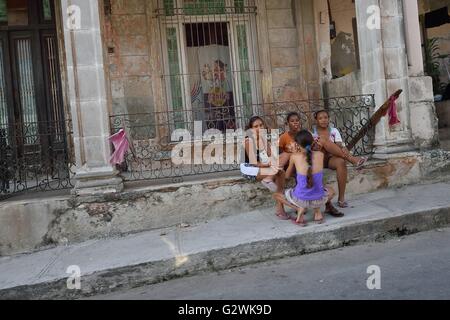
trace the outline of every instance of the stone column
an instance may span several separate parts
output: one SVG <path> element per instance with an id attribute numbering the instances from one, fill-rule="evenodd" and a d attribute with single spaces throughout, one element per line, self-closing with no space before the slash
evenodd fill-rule
<path id="1" fill-rule="evenodd" d="M 427 149 L 439 146 L 438 129 L 438 121 L 435 110 L 434 101 L 432 78 L 424 75 L 424 69 L 421 40 L 420 34 L 421 34 L 419 18 L 418 1 L 403 0 L 403 8 L 405 24 L 405 31 L 407 43 L 409 75 L 409 106 L 411 114 L 411 130 L 415 145 L 421 149 Z"/>
<path id="2" fill-rule="evenodd" d="M 410 76 L 423 76 L 424 68 L 421 44 L 421 33 L 419 19 L 418 1 L 414 0 L 414 1 L 403 0 L 403 10 L 405 25 L 405 30 L 407 51 L 409 71 Z"/>
<path id="3" fill-rule="evenodd" d="M 295 20 L 298 36 L 298 48 L 300 64 L 301 90 L 307 93 L 306 99 L 318 99 L 322 97 L 322 89 L 320 83 L 320 74 L 318 71 L 319 64 L 318 60 L 317 31 L 315 23 L 315 5 L 313 0 L 304 0 L 300 1 L 292 1 L 295 12 Z"/>
<path id="4" fill-rule="evenodd" d="M 415 149 L 412 137 L 409 104 L 409 90 L 408 67 L 404 31 L 402 0 L 356 0 L 356 9 L 360 48 L 362 88 L 364 93 L 375 93 L 375 102 L 377 107 L 381 106 L 396 89 L 403 89 L 404 93 L 398 101 L 398 112 L 401 124 L 393 129 L 389 128 L 386 117 L 377 125 L 375 143 L 375 156 L 380 158 L 389 157 L 389 154 L 411 151 Z M 381 17 L 381 28 L 369 28 L 368 23 L 369 18 L 377 12 L 378 7 Z M 371 13 L 367 12 L 370 6 L 376 10 Z"/>
<path id="5" fill-rule="evenodd" d="M 327 84 L 332 80 L 331 57 L 330 25 L 328 5 L 327 0 L 316 0 L 312 3 L 314 4 L 314 8 L 316 31 L 316 35 L 317 49 L 319 60 L 319 70 L 320 82 L 323 87 L 323 97 L 329 97 L 328 92 L 328 88 Z"/>
<path id="6" fill-rule="evenodd" d="M 266 1 L 257 1 L 257 11 L 258 13 L 256 18 L 257 32 L 259 43 L 258 50 L 259 54 L 261 74 L 261 78 L 262 100 L 263 104 L 271 104 L 274 100 L 273 87 L 272 72 L 270 54 L 270 32 L 268 28 L 268 20 L 266 8 Z"/>
<path id="7" fill-rule="evenodd" d="M 289 101 L 306 99 L 306 82 L 301 72 L 299 73 L 298 33 L 293 5 L 290 0 L 266 0 L 266 1 L 257 2 L 262 4 L 265 2 L 267 22 L 267 30 L 268 38 L 264 44 L 260 43 L 261 66 L 264 68 L 264 63 L 270 68 L 270 79 L 273 101 Z M 261 12 L 259 6 L 258 8 L 258 16 Z M 262 22 L 261 19 L 256 23 Z M 269 75 L 267 72 L 267 80 Z M 264 58 L 265 54 L 268 57 Z M 261 36 L 259 40 L 261 43 Z"/>
<path id="8" fill-rule="evenodd" d="M 102 194 L 120 192 L 123 188 L 122 179 L 117 176 L 117 171 L 109 162 L 111 148 L 108 139 L 110 132 L 108 108 L 108 98 L 104 65 L 104 54 L 101 27 L 101 19 L 103 12 L 103 2 L 95 0 L 61 0 L 64 34 L 68 88 L 68 94 L 70 101 L 70 107 L 73 124 L 73 131 L 76 162 L 76 169 L 74 194 L 81 195 Z"/>

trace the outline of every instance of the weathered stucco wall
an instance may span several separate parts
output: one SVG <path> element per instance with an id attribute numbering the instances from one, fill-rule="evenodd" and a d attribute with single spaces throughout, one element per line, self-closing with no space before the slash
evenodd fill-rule
<path id="1" fill-rule="evenodd" d="M 106 16 L 105 21 L 105 40 L 108 53 L 108 68 L 110 80 L 112 101 L 112 113 L 115 114 L 153 112 L 154 109 L 152 87 L 152 77 L 150 66 L 149 37 L 148 39 L 149 29 L 147 22 L 147 0 L 111 0 L 111 14 Z"/>
<path id="2" fill-rule="evenodd" d="M 109 72 L 112 101 L 112 114 L 147 112 L 154 112 L 154 107 L 155 93 L 164 97 L 164 92 L 152 92 L 156 87 L 151 82 L 162 75 L 153 73 L 151 59 L 151 46 L 161 50 L 161 43 L 152 43 L 150 23 L 154 18 L 151 11 L 155 7 L 150 0 L 111 0 L 111 13 L 105 17 L 105 39 L 108 55 Z M 265 0 L 264 5 L 257 1 L 258 15 L 264 15 L 265 28 L 256 28 L 260 31 L 259 38 L 267 38 L 268 46 L 258 48 L 268 52 L 256 52 L 259 56 L 269 54 L 270 72 L 269 72 L 272 94 L 271 98 L 275 101 L 286 101 L 321 97 L 321 92 L 318 79 L 318 68 L 314 26 L 313 1 Z"/>
<path id="3" fill-rule="evenodd" d="M 331 41 L 331 53 L 332 55 L 331 60 L 333 76 L 336 77 L 342 77 L 358 69 L 357 61 L 356 42 L 357 40 L 354 33 L 353 26 L 353 19 L 356 18 L 356 13 L 354 1 L 350 0 L 330 0 L 331 15 L 336 27 L 336 38 Z"/>
<path id="4" fill-rule="evenodd" d="M 295 23 L 295 19 L 290 0 L 266 0 L 266 4 L 267 24 L 270 50 L 270 59 L 273 81 L 272 85 L 274 101 L 285 101 L 306 98 L 305 93 L 300 90 L 302 79 L 299 71 L 300 65 L 298 47 L 298 35 Z"/>
<path id="5" fill-rule="evenodd" d="M 256 208 L 270 206 L 273 200 L 262 185 L 245 182 L 239 177 L 177 184 L 167 186 L 129 189 L 119 194 L 107 196 L 65 197 L 42 199 L 37 198 L 20 201 L 9 200 L 0 204 L 0 256 L 29 252 L 51 246 L 115 236 L 185 224 L 202 223 L 239 212 L 250 212 Z"/>
<path id="6" fill-rule="evenodd" d="M 324 84 L 327 88 L 326 93 L 327 91 L 327 97 L 334 97 L 354 95 L 358 95 L 365 94 L 362 90 L 361 75 L 360 71 L 358 70 L 340 78 L 334 79 Z"/>
<path id="7" fill-rule="evenodd" d="M 354 0 L 330 0 L 330 6 L 332 14 L 333 21 L 337 22 L 336 23 L 336 30 L 338 35 L 341 32 L 353 34 L 353 30 L 352 19 L 356 17 L 356 13 Z"/>
<path id="8" fill-rule="evenodd" d="M 269 39 L 271 62 L 273 81 L 274 101 L 286 101 L 302 99 L 316 99 L 321 97 L 321 89 L 319 83 L 319 69 L 315 30 L 314 5 L 312 0 L 297 1 L 285 0 L 266 0 Z"/>
<path id="9" fill-rule="evenodd" d="M 364 94 L 362 87 L 361 72 L 357 68 L 355 40 L 352 19 L 356 17 L 356 11 L 355 4 L 350 0 L 341 1 L 333 0 L 329 2 L 330 7 L 326 0 L 319 0 L 314 3 L 315 7 L 316 25 L 319 57 L 319 68 L 321 71 L 321 83 L 323 87 L 324 98 Z M 331 17 L 336 26 L 336 34 L 341 36 L 334 39 L 330 39 L 330 22 L 329 7 L 331 10 Z M 348 37 L 344 36 L 348 33 Z M 342 42 L 343 40 L 347 45 Z"/>
<path id="10" fill-rule="evenodd" d="M 52 227 L 52 225 L 57 218 L 60 212 L 67 210 L 68 204 L 66 197 L 58 198 L 46 198 L 42 197 L 32 201 L 15 201 L 11 200 L 0 203 L 0 256 L 28 252 L 47 245 L 46 235 Z"/>
<path id="11" fill-rule="evenodd" d="M 321 70 L 319 62 L 319 46 L 317 42 L 317 34 L 316 21 L 319 17 L 316 16 L 316 1 L 310 0 L 305 0 L 301 1 L 293 1 L 297 28 L 298 32 L 300 65 L 300 76 L 302 80 L 301 90 L 307 93 L 307 98 L 312 99 L 316 99 L 321 98 L 323 94 L 320 82 L 321 78 Z"/>
<path id="12" fill-rule="evenodd" d="M 438 147 L 439 143 L 438 122 L 436 111 L 433 99 L 432 79 L 429 77 L 410 77 L 408 82 L 409 84 L 409 106 L 411 114 L 411 130 L 415 146 L 421 149 L 428 149 L 434 147 Z"/>

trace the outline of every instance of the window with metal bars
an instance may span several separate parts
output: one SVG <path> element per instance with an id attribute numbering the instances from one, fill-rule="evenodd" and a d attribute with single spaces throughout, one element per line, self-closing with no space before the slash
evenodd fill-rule
<path id="1" fill-rule="evenodd" d="M 211 129 L 225 130 L 243 128 L 246 120 L 253 114 L 260 100 L 261 91 L 259 82 L 258 41 L 256 29 L 256 8 L 254 0 L 215 0 L 211 1 L 201 0 L 159 0 L 157 12 L 161 31 L 161 47 L 164 64 L 164 81 L 171 129 L 191 129 L 194 121 L 202 121 L 204 131 Z"/>

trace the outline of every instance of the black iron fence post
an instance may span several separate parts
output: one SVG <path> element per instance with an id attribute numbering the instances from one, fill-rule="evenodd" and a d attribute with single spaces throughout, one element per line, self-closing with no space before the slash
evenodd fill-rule
<path id="1" fill-rule="evenodd" d="M 69 152 L 67 142 L 71 134 L 70 125 L 70 121 L 54 121 L 50 122 L 46 121 L 41 123 L 21 123 L 20 126 L 14 123 L 4 124 L 0 130 L 0 200 L 25 192 L 48 191 L 67 189 L 72 188 L 71 175 L 70 171 L 71 165 L 71 157 L 68 156 Z M 35 130 L 35 128 L 41 128 L 41 130 Z"/>
<path id="2" fill-rule="evenodd" d="M 6 129 L 0 129 L 0 182 L 1 180 L 0 188 L 0 192 L 5 193 L 7 193 L 9 189 L 10 184 L 9 182 L 10 178 L 9 174 L 8 153 L 8 149 Z"/>

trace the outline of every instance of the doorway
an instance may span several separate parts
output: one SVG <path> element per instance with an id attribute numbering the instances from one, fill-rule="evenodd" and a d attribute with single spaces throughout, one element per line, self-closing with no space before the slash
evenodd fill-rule
<path id="1" fill-rule="evenodd" d="M 48 151 L 51 147 L 63 140 L 62 126 L 64 121 L 61 88 L 54 8 L 54 0 L 0 0 L 0 129 L 3 137 L 8 137 L 7 142 L 14 145 L 17 157 L 29 152 L 36 152 L 40 149 Z"/>
<path id="2" fill-rule="evenodd" d="M 0 145 L 2 176 L 3 185 L 10 180 L 19 181 L 28 181 L 31 172 L 34 180 L 40 174 L 49 174 L 47 170 L 55 171 L 56 161 L 66 155 L 65 121 L 64 117 L 55 16 L 55 5 L 54 0 L 0 0 Z M 56 175 L 53 171 L 50 175 Z"/>
<path id="3" fill-rule="evenodd" d="M 259 73 L 258 42 L 256 28 L 256 4 L 251 0 L 242 1 L 219 0 L 214 2 L 177 0 L 172 2 L 158 0 L 164 75 L 169 123 L 169 132 L 178 129 L 186 129 L 193 132 L 194 122 L 202 122 L 203 132 L 212 129 L 223 132 L 244 127 L 248 118 L 257 113 L 261 96 Z"/>

